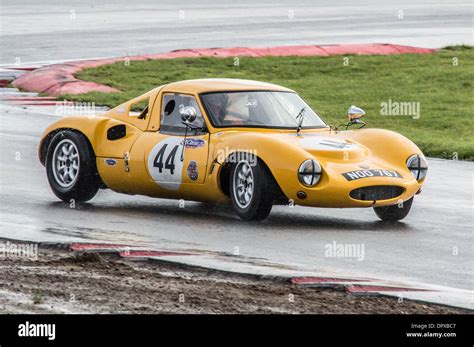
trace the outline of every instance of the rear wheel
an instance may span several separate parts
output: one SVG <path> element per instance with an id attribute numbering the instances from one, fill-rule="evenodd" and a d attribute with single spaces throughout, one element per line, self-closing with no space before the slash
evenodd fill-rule
<path id="1" fill-rule="evenodd" d="M 230 183 L 230 195 L 234 208 L 239 216 L 245 220 L 263 220 L 268 216 L 272 208 L 275 197 L 275 186 L 273 177 L 265 165 L 258 159 L 250 155 L 245 155 L 231 168 Z"/>
<path id="2" fill-rule="evenodd" d="M 404 219 L 408 214 L 411 208 L 413 201 L 413 197 L 406 201 L 401 204 L 387 206 L 379 207 L 373 207 L 376 214 L 381 220 L 395 222 Z"/>
<path id="3" fill-rule="evenodd" d="M 72 199 L 78 202 L 84 202 L 93 198 L 96 194 L 100 185 L 96 165 L 96 159 L 92 149 L 86 138 L 81 134 L 68 130 L 64 130 L 55 135 L 48 147 L 46 158 L 46 170 L 49 183 L 54 194 L 60 199 L 68 202 Z"/>

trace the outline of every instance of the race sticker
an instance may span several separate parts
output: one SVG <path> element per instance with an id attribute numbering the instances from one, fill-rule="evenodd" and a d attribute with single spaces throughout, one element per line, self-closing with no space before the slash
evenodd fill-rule
<path id="1" fill-rule="evenodd" d="M 189 138 L 187 139 L 186 140 L 186 148 L 197 148 L 202 147 L 205 145 L 205 141 L 202 139 L 197 139 Z"/>
<path id="2" fill-rule="evenodd" d="M 148 170 L 152 179 L 162 187 L 171 190 L 178 190 L 182 182 L 183 167 L 183 163 L 181 160 L 181 153 L 183 149 L 183 142 L 182 138 L 176 137 L 169 137 L 155 145 L 148 156 Z"/>
<path id="3" fill-rule="evenodd" d="M 117 163 L 118 162 L 114 159 L 108 158 L 110 159 L 105 159 L 104 161 L 105 165 L 110 166 L 115 166 Z"/>
<path id="4" fill-rule="evenodd" d="M 191 180 L 196 181 L 198 178 L 198 166 L 196 161 L 190 161 L 188 165 L 187 172 L 188 176 Z"/>
<path id="5" fill-rule="evenodd" d="M 356 180 L 358 179 L 372 177 L 383 177 L 400 178 L 404 178 L 397 171 L 380 169 L 371 169 L 369 170 L 359 170 L 343 173 L 341 174 L 349 181 Z"/>

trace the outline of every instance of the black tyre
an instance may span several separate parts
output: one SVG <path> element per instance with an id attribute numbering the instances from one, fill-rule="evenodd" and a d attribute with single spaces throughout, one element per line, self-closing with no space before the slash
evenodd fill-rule
<path id="1" fill-rule="evenodd" d="M 81 134 L 68 130 L 60 132 L 54 136 L 49 145 L 46 156 L 46 168 L 48 180 L 52 190 L 59 199 L 69 202 L 73 199 L 78 202 L 84 202 L 93 198 L 96 194 L 100 186 L 100 182 L 97 171 L 95 155 L 87 139 Z"/>
<path id="2" fill-rule="evenodd" d="M 274 180 L 271 174 L 265 165 L 260 160 L 253 156 L 244 154 L 239 156 L 238 160 L 232 166 L 230 177 L 230 194 L 233 205 L 239 217 L 245 220 L 263 220 L 268 216 L 273 206 L 276 192 Z"/>
<path id="3" fill-rule="evenodd" d="M 379 207 L 373 207 L 376 214 L 381 220 L 386 221 L 393 222 L 401 220 L 405 218 L 408 214 L 411 208 L 413 201 L 413 197 L 399 205 L 395 205 Z"/>

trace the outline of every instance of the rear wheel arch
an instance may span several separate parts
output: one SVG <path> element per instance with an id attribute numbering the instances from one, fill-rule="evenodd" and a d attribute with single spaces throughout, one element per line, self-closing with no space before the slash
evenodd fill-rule
<path id="1" fill-rule="evenodd" d="M 56 131 L 48 146 L 46 151 L 45 164 L 48 181 L 53 192 L 59 199 L 68 202 L 72 200 L 80 202 L 85 202 L 93 198 L 101 187 L 101 180 L 97 170 L 95 156 L 93 149 L 88 139 L 83 133 L 69 129 L 64 129 L 61 131 Z"/>
<path id="2" fill-rule="evenodd" d="M 65 131 L 70 131 L 80 135 L 84 138 L 92 154 L 96 157 L 95 150 L 90 140 L 86 134 L 79 130 L 74 128 L 69 128 L 65 127 L 63 128 L 59 128 L 52 131 L 46 135 L 43 139 L 40 144 L 39 151 L 39 158 L 42 165 L 46 167 L 46 159 L 48 150 L 52 140 L 59 133 Z M 101 189 L 106 189 L 107 185 L 103 181 L 96 166 L 95 169 L 100 186 Z"/>
<path id="3" fill-rule="evenodd" d="M 88 144 L 90 149 L 94 154 L 95 156 L 95 151 L 90 140 L 86 134 L 77 129 L 64 127 L 66 128 L 59 128 L 54 130 L 50 132 L 45 136 L 44 137 L 40 143 L 39 150 L 39 159 L 42 165 L 45 166 L 46 155 L 50 144 L 55 135 L 61 132 L 62 131 L 71 131 L 79 134 L 83 136 L 86 140 Z"/>

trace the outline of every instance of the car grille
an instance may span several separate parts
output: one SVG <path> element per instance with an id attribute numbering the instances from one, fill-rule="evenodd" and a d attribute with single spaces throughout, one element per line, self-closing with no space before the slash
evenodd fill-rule
<path id="1" fill-rule="evenodd" d="M 356 189 L 350 192 L 351 198 L 358 200 L 370 201 L 391 199 L 396 197 L 402 194 L 404 190 L 404 188 L 397 186 L 370 186 L 368 187 L 364 187 Z"/>

